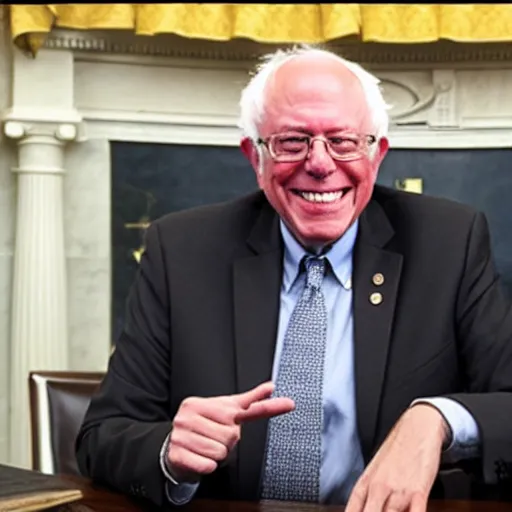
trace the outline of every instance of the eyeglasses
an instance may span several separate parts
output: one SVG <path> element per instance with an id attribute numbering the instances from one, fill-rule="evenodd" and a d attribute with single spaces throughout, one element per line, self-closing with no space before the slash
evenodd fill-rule
<path id="1" fill-rule="evenodd" d="M 322 135 L 312 136 L 307 134 L 290 132 L 274 134 L 265 139 L 258 138 L 258 144 L 265 145 L 274 161 L 279 162 L 297 162 L 306 159 L 309 155 L 312 144 L 316 139 L 325 142 L 328 153 L 334 160 L 341 161 L 348 161 L 357 159 L 362 157 L 372 144 L 376 143 L 376 137 L 372 135 L 365 135 L 346 133 L 333 133 L 326 137 Z"/>

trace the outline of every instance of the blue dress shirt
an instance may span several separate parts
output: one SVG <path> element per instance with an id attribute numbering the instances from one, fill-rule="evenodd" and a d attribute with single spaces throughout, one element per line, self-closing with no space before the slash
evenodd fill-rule
<path id="1" fill-rule="evenodd" d="M 352 255 L 358 228 L 357 220 L 346 232 L 324 255 L 330 264 L 322 285 L 328 313 L 328 326 L 325 365 L 323 401 L 324 421 L 322 432 L 322 461 L 320 475 L 320 499 L 322 503 L 343 504 L 347 502 L 353 487 L 364 470 L 364 462 L 357 430 L 356 415 L 354 367 L 354 336 L 352 302 Z M 299 299 L 305 283 L 305 273 L 299 273 L 301 259 L 307 254 L 281 220 L 280 227 L 284 243 L 284 258 L 283 275 L 280 296 L 280 307 L 277 340 L 272 372 L 272 381 L 276 379 L 286 329 L 295 305 Z M 421 402 L 429 403 L 437 408 L 447 421 L 452 433 L 451 443 L 443 452 L 443 460 L 451 462 L 480 455 L 480 444 L 478 426 L 469 411 L 457 402 L 446 398 L 418 398 L 411 405 Z M 193 496 L 199 484 L 176 484 L 169 481 L 167 489 L 168 498 L 175 504 L 186 504 Z"/>

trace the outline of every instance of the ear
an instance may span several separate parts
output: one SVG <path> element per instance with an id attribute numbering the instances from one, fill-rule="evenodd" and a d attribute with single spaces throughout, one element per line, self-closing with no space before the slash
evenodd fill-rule
<path id="1" fill-rule="evenodd" d="M 387 138 L 386 137 L 382 137 L 378 142 L 379 145 L 376 153 L 374 157 L 373 162 L 377 169 L 380 165 L 385 156 L 386 155 L 389 148 L 389 142 Z"/>
<path id="2" fill-rule="evenodd" d="M 260 156 L 258 151 L 252 139 L 248 137 L 243 137 L 240 143 L 241 150 L 247 159 L 248 159 L 256 173 L 259 174 Z"/>

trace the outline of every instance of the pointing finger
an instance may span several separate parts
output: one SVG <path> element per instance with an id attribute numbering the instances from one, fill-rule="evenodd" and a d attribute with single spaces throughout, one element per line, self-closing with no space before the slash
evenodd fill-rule
<path id="1" fill-rule="evenodd" d="M 278 397 L 276 398 L 271 398 L 252 403 L 247 410 L 242 411 L 236 415 L 235 422 L 238 423 L 273 417 L 279 415 L 291 412 L 295 409 L 295 404 L 292 399 L 284 397 Z"/>

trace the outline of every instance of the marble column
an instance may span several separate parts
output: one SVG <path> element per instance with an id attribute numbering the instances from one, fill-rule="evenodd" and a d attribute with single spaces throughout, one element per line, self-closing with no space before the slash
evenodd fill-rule
<path id="1" fill-rule="evenodd" d="M 75 139 L 77 135 L 77 128 L 74 124 L 58 123 L 28 123 L 9 120 L 3 125 L 6 136 L 17 141 L 18 151 L 18 165 L 12 171 L 17 174 L 17 204 L 12 296 L 11 339 L 11 388 L 10 392 L 11 422 L 10 430 L 11 444 L 10 463 L 20 467 L 31 467 L 31 454 L 28 379 L 29 372 L 33 370 L 65 370 L 68 366 L 66 266 L 64 233 L 63 202 L 64 148 L 66 143 Z"/>

